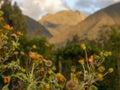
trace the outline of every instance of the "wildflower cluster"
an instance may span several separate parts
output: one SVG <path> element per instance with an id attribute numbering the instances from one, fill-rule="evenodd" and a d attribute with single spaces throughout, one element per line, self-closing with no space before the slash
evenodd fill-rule
<path id="1" fill-rule="evenodd" d="M 37 47 L 38 46 L 34 45 L 30 48 L 33 48 L 28 52 L 30 53 L 26 53 L 23 51 L 19 51 L 19 49 L 18 49 L 20 45 L 19 40 L 20 36 L 23 36 L 23 34 L 24 33 L 20 32 L 13 33 L 14 28 L 8 24 L 6 24 L 4 18 L 2 17 L 3 13 L 4 12 L 0 11 L 0 78 L 2 78 L 4 84 L 2 86 L 2 90 L 5 90 L 9 88 L 7 87 L 12 87 L 9 89 L 13 89 L 17 88 L 17 90 L 21 88 L 23 90 L 23 89 L 28 90 L 52 90 L 63 89 L 66 81 L 66 78 L 60 73 L 55 73 L 56 68 L 55 67 L 51 60 L 44 59 L 43 56 L 36 52 L 32 51 L 32 49 L 36 49 Z M 24 62 L 26 63 L 24 64 L 20 64 Z M 14 83 L 17 83 L 17 85 L 14 85 Z M 20 60 L 22 59 L 26 61 L 24 61 Z M 22 86 L 20 85 L 23 84 Z"/>
<path id="2" fill-rule="evenodd" d="M 112 73 L 114 71 L 113 68 L 109 68 L 107 71 L 106 68 L 101 64 L 105 61 L 105 57 L 108 56 L 112 55 L 111 54 L 111 52 L 102 52 L 98 55 L 94 54 L 95 55 L 91 55 L 88 57 L 86 49 L 86 45 L 85 44 L 81 44 L 80 47 L 84 50 L 85 54 L 85 58 L 83 58 L 79 60 L 78 59 L 78 63 L 82 66 L 82 70 L 78 71 L 77 72 L 76 67 L 72 67 L 71 72 L 71 78 L 67 83 L 66 88 L 67 86 L 67 90 L 94 90 L 95 88 L 95 90 L 98 88 L 95 85 L 96 82 L 98 81 L 102 81 L 104 79 L 104 75 L 105 77 L 108 73 Z"/>

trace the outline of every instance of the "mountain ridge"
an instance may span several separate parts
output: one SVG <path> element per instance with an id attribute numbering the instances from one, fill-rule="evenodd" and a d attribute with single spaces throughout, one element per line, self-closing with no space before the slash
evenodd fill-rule
<path id="1" fill-rule="evenodd" d="M 35 20 L 27 16 L 24 16 L 26 20 L 27 24 L 27 37 L 32 38 L 43 38 L 41 37 L 46 38 L 48 39 L 52 37 L 51 33 L 42 25 Z"/>
<path id="2" fill-rule="evenodd" d="M 98 38 L 99 36 L 99 32 L 101 31 L 103 30 L 101 30 L 103 26 L 107 26 L 120 25 L 120 3 L 116 3 L 118 4 L 114 4 L 107 7 L 96 12 L 89 16 L 85 19 L 77 24 L 71 27 L 69 27 L 65 30 L 69 30 L 69 32 L 63 32 L 61 35 L 57 35 L 57 36 L 50 39 L 49 42 L 57 45 L 62 45 L 66 43 L 68 39 L 69 40 L 71 40 L 72 39 L 74 35 L 78 35 L 81 39 L 86 39 L 86 38 L 90 40 L 94 40 Z M 64 36 L 64 40 L 63 38 Z"/>
<path id="3" fill-rule="evenodd" d="M 58 12 L 54 14 L 48 14 L 44 16 L 43 16 L 41 20 L 39 20 L 39 24 L 40 23 L 45 27 L 51 32 L 53 36 L 60 34 L 62 32 L 67 28 L 71 26 L 75 25 L 79 22 L 85 19 L 86 17 L 86 16 L 78 11 L 68 10 L 65 10 Z"/>

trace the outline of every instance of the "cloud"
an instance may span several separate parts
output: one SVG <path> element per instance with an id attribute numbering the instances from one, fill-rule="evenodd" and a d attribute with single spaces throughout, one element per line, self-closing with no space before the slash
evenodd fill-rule
<path id="1" fill-rule="evenodd" d="M 76 10 L 79 10 L 84 13 L 89 15 L 90 14 L 102 8 L 104 8 L 108 6 L 117 2 L 120 2 L 120 0 L 77 0 L 75 4 L 74 2 L 74 6 L 72 8 Z"/>
<path id="2" fill-rule="evenodd" d="M 120 0 L 14 0 L 12 1 L 17 1 L 24 14 L 29 16 L 37 20 L 41 18 L 41 16 L 42 16 L 48 13 L 54 13 L 59 11 L 62 10 L 68 9 L 79 10 L 79 11 L 88 15 L 102 8 L 107 7 L 107 6 L 117 2 L 120 2 Z"/>
<path id="3" fill-rule="evenodd" d="M 68 8 L 64 5 L 64 4 L 62 0 L 53 0 L 55 1 L 51 0 L 21 0 L 22 1 L 20 2 L 19 2 L 20 0 L 15 0 L 16 1 L 19 3 L 22 3 L 23 4 L 18 4 L 22 10 L 24 14 L 29 16 L 37 20 L 43 15 L 45 15 L 47 13 L 54 13 L 61 10 L 66 9 Z"/>

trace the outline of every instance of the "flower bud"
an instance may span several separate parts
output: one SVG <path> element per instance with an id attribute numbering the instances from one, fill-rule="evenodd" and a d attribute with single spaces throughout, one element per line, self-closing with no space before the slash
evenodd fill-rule
<path id="1" fill-rule="evenodd" d="M 108 71 L 110 73 L 111 73 L 115 70 L 113 68 L 109 68 Z"/>
<path id="2" fill-rule="evenodd" d="M 80 45 L 83 50 L 87 49 L 86 48 L 86 45 L 83 43 Z"/>

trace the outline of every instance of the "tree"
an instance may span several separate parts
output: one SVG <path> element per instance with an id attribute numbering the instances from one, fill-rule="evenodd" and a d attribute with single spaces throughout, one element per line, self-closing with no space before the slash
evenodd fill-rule
<path id="1" fill-rule="evenodd" d="M 119 62 L 120 58 L 120 41 L 119 43 L 120 39 L 120 31 L 119 33 L 120 27 L 118 26 L 117 28 L 115 27 L 112 28 L 112 31 L 109 42 L 111 43 L 108 45 L 112 46 L 110 47 L 113 53 L 113 58 L 112 58 L 114 61 L 114 66 L 116 70 L 115 75 L 114 74 L 116 85 L 115 83 L 116 87 L 116 90 L 119 88 L 120 88 L 120 79 L 119 81 L 120 77 L 120 72 L 119 74 L 120 70 L 120 66 L 119 68 L 120 64 L 120 60 Z"/>
<path id="2" fill-rule="evenodd" d="M 111 75 L 106 77 L 108 78 L 103 82 L 101 83 L 104 83 L 100 85 L 100 90 L 102 89 L 103 90 L 111 90 L 115 89 L 113 90 L 118 90 L 119 87 L 120 89 L 120 79 L 119 81 L 120 77 L 120 72 L 119 74 L 120 70 L 120 66 L 119 68 L 120 64 L 120 60 L 119 62 L 120 58 L 120 41 L 119 43 L 120 39 L 120 26 L 116 25 L 114 26 L 108 27 L 108 26 L 103 28 L 104 31 L 107 27 L 107 30 L 110 29 L 109 32 L 110 33 L 104 33 L 103 35 L 103 32 L 101 33 L 102 35 L 100 39 L 102 43 L 99 42 L 99 44 L 103 44 L 102 45 L 101 49 L 102 47 L 104 50 L 108 50 L 112 52 L 112 56 L 108 58 L 110 59 L 106 61 L 105 65 L 106 65 L 108 68 L 110 64 L 114 69 L 114 73 Z M 103 84 L 104 86 L 104 87 L 102 86 Z M 113 79 L 110 79 L 111 78 Z"/>
<path id="3" fill-rule="evenodd" d="M 20 31 L 24 33 L 26 32 L 27 28 L 27 24 L 25 19 L 22 13 L 22 12 L 18 6 L 16 2 L 12 5 L 11 0 L 5 0 L 1 7 L 1 10 L 5 13 L 4 16 L 5 19 L 8 24 L 14 27 L 14 30 L 15 32 Z"/>

